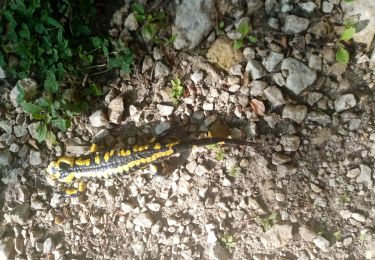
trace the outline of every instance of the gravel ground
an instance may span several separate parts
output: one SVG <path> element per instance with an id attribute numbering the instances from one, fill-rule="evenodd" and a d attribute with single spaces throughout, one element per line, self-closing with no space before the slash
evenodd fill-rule
<path id="1" fill-rule="evenodd" d="M 106 86 L 102 101 L 93 103 L 91 115 L 76 117 L 69 131 L 57 133 L 59 145 L 51 147 L 36 142 L 35 133 L 38 123 L 32 121 L 16 103 L 17 88 L 1 87 L 0 126 L 0 165 L 1 179 L 0 258 L 21 259 L 297 259 L 375 259 L 375 232 L 374 177 L 375 133 L 374 116 L 375 52 L 373 46 L 375 9 L 372 2 L 363 0 L 351 4 L 333 0 L 326 1 L 272 0 L 227 1 L 223 0 L 184 0 L 175 2 L 159 1 L 155 6 L 169 14 L 174 23 L 168 29 L 178 36 L 172 46 L 150 45 L 137 50 L 132 75 L 121 75 Z M 112 179 L 88 180 L 86 193 L 76 197 L 61 196 L 59 184 L 47 179 L 45 168 L 49 161 L 62 154 L 81 155 L 87 153 L 90 143 L 97 143 L 103 149 L 146 143 L 153 137 L 163 141 L 175 138 L 190 139 L 202 137 L 208 131 L 238 139 L 257 140 L 257 147 L 222 147 L 200 148 L 176 156 L 159 165 L 159 172 L 153 175 L 148 168 L 131 176 L 118 176 Z M 348 66 L 335 62 L 335 51 L 345 16 L 358 14 L 370 24 L 355 36 L 356 42 L 346 43 L 352 57 Z M 129 0 L 113 16 L 111 34 L 128 39 L 138 27 L 129 8 Z M 249 21 L 252 26 L 251 34 L 257 36 L 257 42 L 235 51 L 232 42 L 242 36 L 235 30 L 244 21 Z M 175 104 L 171 98 L 171 79 L 179 78 L 185 89 L 181 102 Z M 29 78 L 21 83 L 31 91 L 35 82 Z M 225 21 L 224 29 L 217 26 L 218 21 Z"/>

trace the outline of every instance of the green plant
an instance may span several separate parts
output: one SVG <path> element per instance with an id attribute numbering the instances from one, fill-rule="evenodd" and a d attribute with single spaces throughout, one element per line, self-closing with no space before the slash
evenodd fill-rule
<path id="1" fill-rule="evenodd" d="M 171 35 L 170 37 L 166 38 L 161 37 L 159 33 L 161 29 L 167 27 L 167 18 L 165 12 L 157 12 L 153 14 L 146 13 L 144 7 L 140 4 L 135 2 L 131 6 L 133 12 L 134 12 L 136 20 L 141 26 L 141 35 L 144 40 L 149 42 L 153 42 L 157 44 L 161 44 L 166 45 L 173 44 L 176 39 L 177 35 Z"/>
<path id="2" fill-rule="evenodd" d="M 225 160 L 224 159 L 224 152 L 223 150 L 219 145 L 215 144 L 210 144 L 212 145 L 207 145 L 207 148 L 211 149 L 215 154 L 215 159 L 219 161 Z"/>
<path id="3" fill-rule="evenodd" d="M 340 241 L 342 238 L 342 234 L 340 230 L 337 230 L 337 231 L 333 233 L 333 236 L 336 241 Z"/>
<path id="4" fill-rule="evenodd" d="M 273 225 L 277 217 L 277 213 L 274 212 L 272 213 L 266 217 L 263 218 L 258 216 L 256 219 L 256 222 L 260 225 L 261 225 L 264 231 L 266 231 L 270 229 Z"/>
<path id="5" fill-rule="evenodd" d="M 40 82 L 38 90 L 39 98 L 26 98 L 25 92 L 21 86 L 17 86 L 19 92 L 18 101 L 25 112 L 30 114 L 33 119 L 41 121 L 37 129 L 38 141 L 48 140 L 55 143 L 55 139 L 52 129 L 58 129 L 64 131 L 70 127 L 72 117 L 88 108 L 88 104 L 83 100 L 78 100 L 77 97 L 92 95 L 102 95 L 100 84 L 93 80 L 92 76 L 103 71 L 94 71 L 105 66 L 107 70 L 117 68 L 129 73 L 133 57 L 131 51 L 120 44 L 113 45 L 114 52 L 109 53 L 110 40 L 93 34 L 90 27 L 95 17 L 95 6 L 93 0 L 65 0 L 54 2 L 43 0 L 13 0 L 4 5 L 0 10 L 0 66 L 6 69 L 6 75 L 13 80 L 30 77 Z"/>
<path id="6" fill-rule="evenodd" d="M 346 193 L 342 193 L 344 194 L 341 194 L 338 200 L 339 203 L 341 204 L 345 204 L 350 202 L 351 200 L 350 196 Z"/>
<path id="7" fill-rule="evenodd" d="M 231 254 L 233 250 L 236 246 L 236 243 L 232 235 L 228 234 L 225 234 L 220 240 L 228 251 L 229 251 Z"/>
<path id="8" fill-rule="evenodd" d="M 239 175 L 238 174 L 240 173 L 240 167 L 239 167 L 235 165 L 234 166 L 233 165 L 229 171 L 228 175 L 231 177 L 235 177 Z"/>
<path id="9" fill-rule="evenodd" d="M 336 61 L 340 63 L 347 64 L 349 61 L 350 57 L 349 53 L 345 47 L 343 43 L 348 41 L 352 39 L 356 32 L 355 25 L 357 23 L 349 20 L 345 22 L 345 28 L 341 34 L 338 43 L 336 53 Z"/>
<path id="10" fill-rule="evenodd" d="M 359 241 L 362 246 L 366 238 L 366 233 L 362 233 L 362 231 L 358 238 Z"/>
<path id="11" fill-rule="evenodd" d="M 173 99 L 175 103 L 178 103 L 181 99 L 184 93 L 184 87 L 181 83 L 180 79 L 178 78 L 174 78 L 176 79 L 171 80 L 172 88 L 172 93 L 171 91 L 172 96 L 172 100 Z"/>
<path id="12" fill-rule="evenodd" d="M 247 21 L 243 21 L 238 27 L 236 31 L 240 33 L 242 37 L 234 41 L 234 49 L 238 49 L 242 48 L 245 44 L 246 42 L 255 43 L 257 42 L 257 40 L 256 36 L 252 35 L 250 35 L 250 26 L 248 22 Z"/>

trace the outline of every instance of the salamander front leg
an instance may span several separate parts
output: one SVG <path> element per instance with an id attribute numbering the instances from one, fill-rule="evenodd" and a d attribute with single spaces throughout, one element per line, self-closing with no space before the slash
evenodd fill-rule
<path id="1" fill-rule="evenodd" d="M 74 197 L 84 195 L 87 188 L 87 186 L 86 182 L 82 181 L 81 180 L 78 184 L 74 185 L 71 187 L 63 187 L 62 189 L 66 197 Z"/>

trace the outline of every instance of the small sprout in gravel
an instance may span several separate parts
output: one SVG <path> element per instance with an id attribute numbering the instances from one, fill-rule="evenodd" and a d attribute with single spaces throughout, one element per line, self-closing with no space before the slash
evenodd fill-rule
<path id="1" fill-rule="evenodd" d="M 180 101 L 182 96 L 183 96 L 184 92 L 184 87 L 181 83 L 181 82 L 179 78 L 174 78 L 176 79 L 171 80 L 172 88 L 172 98 L 176 104 Z"/>
<path id="2" fill-rule="evenodd" d="M 351 199 L 347 193 L 343 193 L 339 198 L 338 202 L 341 204 L 345 204 L 351 202 Z"/>
<path id="3" fill-rule="evenodd" d="M 264 231 L 266 231 L 270 229 L 273 225 L 277 217 L 277 213 L 276 212 L 272 212 L 268 217 L 264 217 L 264 218 L 258 216 L 256 219 L 256 222 L 260 225 L 261 225 Z"/>
<path id="4" fill-rule="evenodd" d="M 235 177 L 239 175 L 238 174 L 240 173 L 240 167 L 239 167 L 235 165 L 234 165 L 229 171 L 228 175 L 231 177 Z"/>
<path id="5" fill-rule="evenodd" d="M 220 21 L 217 26 L 216 28 L 216 32 L 218 36 L 220 36 L 225 35 L 224 26 L 225 28 L 225 23 L 224 21 Z"/>
<path id="6" fill-rule="evenodd" d="M 207 148 L 212 150 L 215 154 L 215 159 L 219 161 L 225 160 L 224 159 L 224 152 L 222 148 L 216 144 L 211 144 L 213 145 L 207 145 Z"/>
<path id="7" fill-rule="evenodd" d="M 227 250 L 231 253 L 233 252 L 233 250 L 236 246 L 236 242 L 234 240 L 233 236 L 229 234 L 226 234 L 220 239 L 223 244 Z"/>
<path id="8" fill-rule="evenodd" d="M 343 32 L 342 32 L 339 40 L 337 49 L 336 54 L 336 61 L 340 63 L 347 64 L 349 61 L 350 57 L 349 53 L 344 46 L 342 42 L 344 42 L 348 41 L 352 39 L 356 32 L 356 31 L 355 27 L 357 22 L 348 20 L 349 21 L 345 21 L 345 28 Z"/>
<path id="9" fill-rule="evenodd" d="M 337 230 L 337 231 L 333 233 L 333 237 L 334 237 L 336 241 L 340 241 L 342 237 L 342 234 L 340 230 Z"/>
<path id="10" fill-rule="evenodd" d="M 253 35 L 250 35 L 250 26 L 248 22 L 247 21 L 243 21 L 239 26 L 237 29 L 237 33 L 238 31 L 241 35 L 241 38 L 234 41 L 234 49 L 239 49 L 243 47 L 246 43 L 247 41 L 251 43 L 256 43 L 257 41 L 257 37 Z"/>
<path id="11" fill-rule="evenodd" d="M 159 35 L 160 30 L 167 27 L 167 17 L 165 12 L 160 11 L 153 14 L 146 13 L 145 8 L 140 4 L 135 2 L 131 5 L 132 9 L 135 14 L 135 17 L 138 23 L 141 24 L 141 35 L 144 40 L 149 42 L 153 42 L 157 44 L 162 44 L 166 45 L 173 44 L 177 36 L 178 35 L 173 35 L 166 39 L 161 39 Z"/>
<path id="12" fill-rule="evenodd" d="M 175 42 L 178 35 L 171 35 L 168 39 L 164 41 L 164 46 L 168 46 L 173 44 Z"/>
<path id="13" fill-rule="evenodd" d="M 358 239 L 361 244 L 362 246 L 366 238 L 366 233 L 362 233 L 361 231 L 361 233 L 358 238 Z"/>

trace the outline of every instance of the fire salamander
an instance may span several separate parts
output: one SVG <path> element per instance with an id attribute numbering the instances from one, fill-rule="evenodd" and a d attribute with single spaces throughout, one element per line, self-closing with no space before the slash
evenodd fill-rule
<path id="1" fill-rule="evenodd" d="M 70 183 L 75 179 L 95 177 L 101 177 L 108 178 L 109 176 L 122 173 L 129 174 L 154 162 L 161 161 L 175 154 L 193 148 L 213 144 L 240 145 L 253 145 L 253 143 L 244 141 L 222 138 L 205 138 L 186 142 L 178 141 L 162 145 L 163 144 L 157 143 L 141 146 L 135 146 L 131 149 L 126 149 L 112 150 L 101 153 L 94 153 L 90 155 L 79 157 L 72 157 L 64 156 L 57 159 L 57 161 L 52 161 L 49 165 L 46 170 L 52 179 L 65 183 Z"/>

